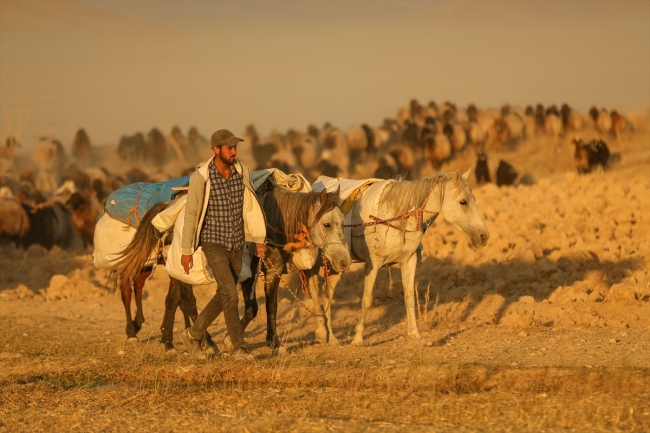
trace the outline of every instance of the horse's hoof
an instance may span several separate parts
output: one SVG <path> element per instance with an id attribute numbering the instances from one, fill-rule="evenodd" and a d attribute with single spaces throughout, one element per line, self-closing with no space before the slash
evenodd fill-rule
<path id="1" fill-rule="evenodd" d="M 413 334 L 408 334 L 408 338 L 415 341 L 421 341 L 421 337 L 418 332 Z"/>
<path id="2" fill-rule="evenodd" d="M 352 340 L 351 345 L 354 346 L 363 346 L 364 344 L 364 342 L 362 338 L 356 338 L 356 337 Z"/>
<path id="3" fill-rule="evenodd" d="M 140 343 L 140 341 L 137 336 L 135 336 L 127 338 L 126 342 L 130 343 L 131 344 L 136 344 Z"/>
<path id="4" fill-rule="evenodd" d="M 273 355 L 278 356 L 283 356 L 288 354 L 286 348 L 282 347 L 277 347 L 272 350 Z"/>
<path id="5" fill-rule="evenodd" d="M 173 342 L 171 341 L 167 341 L 163 343 L 165 351 L 175 350 L 175 347 Z"/>
<path id="6" fill-rule="evenodd" d="M 330 338 L 328 342 L 328 345 L 336 347 L 340 346 L 340 343 L 338 339 L 332 336 L 330 336 Z"/>
<path id="7" fill-rule="evenodd" d="M 327 335 L 327 333 L 324 329 L 322 332 L 317 330 L 315 333 L 315 337 L 316 341 L 320 342 L 320 343 L 324 344 L 328 342 Z"/>
<path id="8" fill-rule="evenodd" d="M 166 350 L 165 351 L 163 354 L 165 357 L 172 357 L 177 355 L 178 353 L 178 351 L 174 348 Z"/>
<path id="9" fill-rule="evenodd" d="M 233 346 L 231 340 L 229 336 L 228 335 L 224 338 L 223 343 L 227 352 L 233 351 L 232 350 Z"/>

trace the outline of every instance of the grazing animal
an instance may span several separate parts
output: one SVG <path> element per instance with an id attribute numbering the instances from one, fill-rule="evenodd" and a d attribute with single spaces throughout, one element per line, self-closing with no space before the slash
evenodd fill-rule
<path id="1" fill-rule="evenodd" d="M 478 148 L 485 145 L 486 140 L 487 136 L 486 132 L 477 121 L 470 121 L 467 126 L 467 133 L 469 142 L 476 148 Z"/>
<path id="2" fill-rule="evenodd" d="M 73 156 L 79 164 L 85 165 L 89 164 L 92 154 L 92 146 L 89 138 L 84 128 L 80 128 L 77 132 L 73 140 L 71 148 L 71 152 Z"/>
<path id="3" fill-rule="evenodd" d="M 66 205 L 71 209 L 73 226 L 76 232 L 82 240 L 85 248 L 93 244 L 95 226 L 99 213 L 99 209 L 91 204 L 90 199 L 78 192 L 74 192 L 71 196 Z"/>
<path id="4" fill-rule="evenodd" d="M 458 124 L 448 124 L 450 123 L 444 125 L 443 129 L 443 133 L 448 139 L 451 143 L 455 152 L 459 152 L 463 151 L 468 140 L 467 136 L 467 132 Z"/>
<path id="5" fill-rule="evenodd" d="M 350 155 L 349 146 L 346 134 L 335 128 L 330 127 L 328 128 L 324 128 L 323 135 L 323 146 L 325 150 L 322 155 L 322 159 L 328 159 L 330 163 L 335 164 L 340 168 L 342 176 L 347 174 L 350 166 Z"/>
<path id="6" fill-rule="evenodd" d="M 628 119 L 622 115 L 619 114 L 617 110 L 612 110 L 611 113 L 612 126 L 612 130 L 618 141 L 621 146 L 624 147 L 624 142 L 627 137 L 632 133 L 634 129 L 632 123 L 628 121 Z"/>
<path id="7" fill-rule="evenodd" d="M 415 166 L 415 161 L 414 152 L 409 147 L 398 145 L 392 145 L 387 150 L 386 154 L 391 156 L 395 162 L 397 169 L 397 175 L 404 179 L 411 180 L 414 175 L 413 170 Z"/>
<path id="8" fill-rule="evenodd" d="M 519 115 L 515 114 L 509 114 L 503 117 L 503 121 L 504 121 L 508 130 L 508 140 L 505 146 L 510 150 L 514 150 L 521 140 L 523 140 L 525 136 L 525 125 L 523 121 Z"/>
<path id="9" fill-rule="evenodd" d="M 148 153 L 156 166 L 161 167 L 165 163 L 168 150 L 167 141 L 164 135 L 157 128 L 153 128 L 147 135 Z"/>
<path id="10" fill-rule="evenodd" d="M 204 147 L 208 144 L 208 142 L 205 137 L 203 137 L 195 126 L 191 126 L 188 132 L 188 140 L 191 146 L 195 147 L 197 149 Z"/>
<path id="11" fill-rule="evenodd" d="M 603 134 L 608 134 L 612 129 L 613 124 L 612 117 L 604 107 L 599 111 L 596 106 L 592 106 L 589 112 L 589 116 L 592 122 L 592 125 L 594 129 Z"/>
<path id="12" fill-rule="evenodd" d="M 271 142 L 263 144 L 261 143 L 259 135 L 254 125 L 251 122 L 246 128 L 243 135 L 245 143 L 250 143 L 255 163 L 251 165 L 256 166 L 256 170 L 269 168 L 269 164 L 273 156 L 279 149 Z"/>
<path id="13" fill-rule="evenodd" d="M 446 135 L 437 133 L 433 127 L 426 126 L 422 129 L 421 136 L 421 145 L 425 152 L 426 158 L 436 170 L 440 169 L 443 163 L 450 159 L 452 152 L 451 144 Z"/>
<path id="14" fill-rule="evenodd" d="M 273 186 L 270 180 L 266 180 L 267 186 L 260 188 L 258 194 L 262 203 L 267 220 L 268 250 L 262 262 L 255 256 L 251 262 L 251 271 L 255 275 L 260 265 L 265 277 L 265 289 L 267 320 L 266 342 L 274 349 L 280 348 L 276 325 L 277 309 L 277 293 L 281 275 L 284 273 L 285 266 L 290 259 L 291 244 L 303 242 L 302 248 L 318 249 L 335 272 L 346 271 L 351 263 L 351 259 L 343 232 L 343 215 L 338 206 L 338 193 L 316 192 L 294 192 L 279 186 Z M 252 295 L 254 288 L 254 279 L 250 278 L 242 282 L 242 288 L 246 305 L 245 313 L 241 321 L 242 331 L 255 318 L 258 310 L 256 299 Z M 308 286 L 313 298 L 317 299 L 319 266 L 315 266 L 315 272 L 307 272 Z M 324 327 L 315 332 L 318 339 L 327 341 Z"/>
<path id="15" fill-rule="evenodd" d="M 407 120 L 404 125 L 404 129 L 402 133 L 401 141 L 403 145 L 410 147 L 412 150 L 416 150 L 419 146 L 418 145 L 418 136 L 419 128 L 417 124 L 413 121 Z"/>
<path id="16" fill-rule="evenodd" d="M 373 291 L 378 271 L 383 266 L 399 263 L 401 270 L 409 338 L 420 339 L 416 321 L 414 284 L 419 247 L 425 231 L 438 214 L 442 214 L 445 220 L 470 238 L 471 244 L 477 247 L 486 245 L 489 235 L 478 210 L 468 182 L 471 169 L 461 176 L 458 172 L 452 174 L 440 173 L 433 177 L 415 181 L 383 181 L 372 184 L 353 204 L 350 210 L 351 255 L 354 260 L 365 263 L 364 288 L 361 315 L 355 329 L 353 345 L 362 345 L 366 315 L 373 302 Z M 331 327 L 329 302 L 341 277 L 341 273 L 333 272 L 330 276 L 330 293 L 324 298 L 329 342 L 337 342 Z M 338 180 L 321 178 L 313 185 L 314 189 L 334 190 L 341 184 Z M 319 323 L 319 330 L 324 325 Z"/>
<path id="17" fill-rule="evenodd" d="M 518 173 L 511 164 L 503 160 L 500 160 L 497 170 L 496 175 L 496 180 L 497 186 L 501 187 L 502 186 L 513 185 L 518 175 Z"/>
<path id="18" fill-rule="evenodd" d="M 599 167 L 604 171 L 607 166 L 610 155 L 609 149 L 606 143 L 601 140 L 593 140 L 588 143 L 583 142 L 580 138 L 575 138 L 573 142 L 575 146 L 574 159 L 575 166 L 579 174 L 583 174 L 590 173 L 594 168 Z"/>
<path id="19" fill-rule="evenodd" d="M 476 180 L 478 185 L 491 182 L 491 178 L 487 162 L 487 154 L 483 151 L 479 151 L 477 154 L 477 161 L 475 171 Z"/>
<path id="20" fill-rule="evenodd" d="M 316 138 L 314 138 L 311 134 L 299 133 L 297 137 L 293 137 L 291 142 L 292 144 L 292 148 L 298 164 L 305 172 L 309 173 L 315 167 L 318 162 L 318 157 L 321 150 Z"/>
<path id="21" fill-rule="evenodd" d="M 0 147 L 0 160 L 3 159 L 8 161 L 10 165 L 14 165 L 13 164 L 15 158 L 16 150 L 20 145 L 15 136 L 8 136 L 5 141 L 4 146 Z"/>
<path id="22" fill-rule="evenodd" d="M 60 183 L 61 172 L 65 162 L 65 152 L 60 142 L 46 138 L 42 138 L 37 147 L 32 154 L 32 160 L 38 169 L 38 172 L 35 181 L 35 188 L 46 194 L 52 194 L 57 188 Z"/>
<path id="23" fill-rule="evenodd" d="M 611 116 L 604 107 L 598 114 L 596 125 L 597 130 L 604 134 L 611 132 L 613 124 Z"/>
<path id="24" fill-rule="evenodd" d="M 563 104 L 560 110 L 563 126 L 564 132 L 579 132 L 583 130 L 584 124 L 582 116 L 571 108 L 568 104 Z"/>
<path id="25" fill-rule="evenodd" d="M 354 126 L 349 129 L 347 134 L 350 156 L 350 173 L 355 173 L 357 165 L 367 164 L 370 160 L 374 160 L 378 149 L 376 144 L 374 131 L 368 125 L 364 124 L 360 126 Z"/>
<path id="26" fill-rule="evenodd" d="M 330 177 L 338 177 L 344 171 L 337 165 L 331 163 L 328 159 L 323 159 L 316 165 L 316 170 L 322 175 Z"/>
<path id="27" fill-rule="evenodd" d="M 189 150 L 189 144 L 186 138 L 184 136 L 179 126 L 173 126 L 170 132 L 166 137 L 166 141 L 170 143 L 173 150 L 182 166 L 186 167 L 189 165 L 187 159 L 187 154 Z M 196 157 L 196 155 L 191 155 L 192 159 Z M 165 152 L 167 148 L 165 144 Z"/>
<path id="28" fill-rule="evenodd" d="M 14 199 L 12 194 L 8 187 L 2 187 L 0 190 L 0 240 L 5 239 L 11 240 L 18 246 L 21 240 L 30 230 L 30 221 L 26 211 L 22 205 L 18 201 Z"/>
<path id="29" fill-rule="evenodd" d="M 503 150 L 504 146 L 509 142 L 510 136 L 508 126 L 504 120 L 500 118 L 495 118 L 491 126 L 487 130 L 487 137 L 486 146 L 488 150 L 499 151 Z"/>
<path id="30" fill-rule="evenodd" d="M 64 248 L 69 247 L 72 241 L 74 231 L 71 214 L 61 203 L 55 202 L 40 206 L 35 209 L 28 205 L 22 204 L 23 208 L 28 216 L 30 229 L 21 239 L 21 244 L 25 249 L 34 244 L 40 245 L 49 250 L 55 245 Z"/>
<path id="31" fill-rule="evenodd" d="M 546 109 L 546 115 L 544 121 L 544 127 L 547 135 L 553 136 L 554 141 L 554 147 L 557 148 L 559 138 L 563 133 L 563 127 L 562 120 L 556 106 L 552 106 Z"/>
<path id="32" fill-rule="evenodd" d="M 122 136 L 118 145 L 117 151 L 120 158 L 124 161 L 133 163 L 142 162 L 147 159 L 147 144 L 145 141 L 143 134 L 138 132 L 132 136 Z"/>
<path id="33" fill-rule="evenodd" d="M 392 156 L 388 155 L 384 155 L 378 159 L 378 166 L 374 173 L 374 177 L 380 179 L 394 179 L 398 176 L 397 165 L 395 161 Z"/>

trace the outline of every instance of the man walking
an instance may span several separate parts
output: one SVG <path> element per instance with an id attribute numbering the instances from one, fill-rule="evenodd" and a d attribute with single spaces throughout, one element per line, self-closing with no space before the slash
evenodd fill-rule
<path id="1" fill-rule="evenodd" d="M 237 144 L 242 140 L 227 130 L 221 129 L 212 134 L 211 143 L 214 156 L 202 163 L 190 177 L 183 232 L 181 240 L 182 252 L 181 264 L 187 274 L 193 265 L 192 254 L 200 244 L 217 284 L 216 293 L 190 328 L 183 331 L 180 338 L 194 357 L 205 360 L 201 340 L 208 328 L 223 310 L 227 329 L 232 343 L 232 354 L 237 357 L 251 359 L 249 347 L 244 343 L 238 308 L 238 298 L 236 287 L 242 267 L 242 257 L 244 242 L 255 242 L 256 254 L 261 257 L 266 251 L 265 241 L 266 227 L 264 215 L 255 194 L 248 166 L 236 160 Z"/>

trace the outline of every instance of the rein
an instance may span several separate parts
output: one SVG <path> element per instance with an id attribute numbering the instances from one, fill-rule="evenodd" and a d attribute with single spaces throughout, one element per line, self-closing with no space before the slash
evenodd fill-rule
<path id="1" fill-rule="evenodd" d="M 400 228 L 389 223 L 396 221 L 406 219 L 415 214 L 417 219 L 416 226 L 416 231 L 420 231 L 423 224 L 423 213 L 428 212 L 424 209 L 428 201 L 436 186 L 440 183 L 437 181 L 432 185 L 420 206 L 410 211 L 388 219 L 383 219 L 370 214 L 370 218 L 374 220 L 356 224 L 347 224 L 342 227 L 356 227 L 375 226 L 380 224 L 384 224 L 391 228 L 398 230 L 402 230 Z M 440 189 L 440 204 L 441 208 L 444 200 L 445 191 L 441 184 Z M 429 212 L 433 215 L 433 219 L 437 218 L 440 212 Z"/>

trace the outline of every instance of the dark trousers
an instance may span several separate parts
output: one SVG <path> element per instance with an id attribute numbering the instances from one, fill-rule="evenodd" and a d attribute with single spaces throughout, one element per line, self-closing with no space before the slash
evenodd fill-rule
<path id="1" fill-rule="evenodd" d="M 243 250 L 229 251 L 222 245 L 213 243 L 203 243 L 202 248 L 208 263 L 212 271 L 217 284 L 216 293 L 197 318 L 190 330 L 190 335 L 196 339 L 201 339 L 209 327 L 223 310 L 226 325 L 234 350 L 240 347 L 243 341 L 243 336 L 238 309 L 238 295 L 236 287 L 242 267 L 242 256 Z"/>

